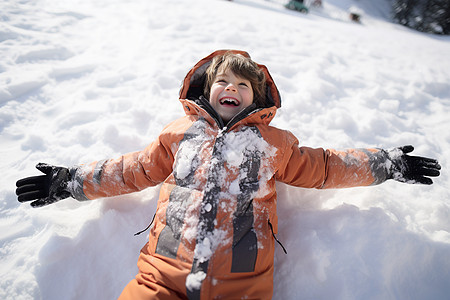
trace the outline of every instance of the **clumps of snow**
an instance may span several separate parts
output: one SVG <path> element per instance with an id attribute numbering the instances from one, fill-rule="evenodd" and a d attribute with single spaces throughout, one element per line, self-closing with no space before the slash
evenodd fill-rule
<path id="1" fill-rule="evenodd" d="M 245 159 L 245 155 L 249 152 L 253 152 L 257 151 L 261 152 L 268 144 L 253 131 L 248 129 L 244 131 L 230 132 L 226 134 L 223 140 L 222 152 L 224 159 L 229 166 L 239 167 Z"/>
<path id="2" fill-rule="evenodd" d="M 242 166 L 245 161 L 251 159 L 249 156 L 254 155 L 258 155 L 253 159 L 258 159 L 260 164 L 258 172 L 259 188 L 259 193 L 269 192 L 266 189 L 266 183 L 273 175 L 273 168 L 271 165 L 271 158 L 276 154 L 277 150 L 276 148 L 268 144 L 258 133 L 250 128 L 245 128 L 242 131 L 230 132 L 225 135 L 223 142 L 222 152 L 225 160 L 229 166 L 236 168 Z M 246 168 L 239 168 L 239 177 L 231 183 L 228 190 L 233 196 L 240 192 L 239 182 L 248 177 L 249 170 Z"/>
<path id="3" fill-rule="evenodd" d="M 197 149 L 190 144 L 186 143 L 183 143 L 180 148 L 177 156 L 177 160 L 175 164 L 173 164 L 177 167 L 173 170 L 176 172 L 178 179 L 184 179 L 198 166 L 193 162 L 198 155 Z"/>
<path id="4" fill-rule="evenodd" d="M 204 209 L 206 212 L 210 212 L 212 208 L 212 205 L 209 203 L 207 203 L 204 207 Z"/>
<path id="5" fill-rule="evenodd" d="M 239 184 L 239 178 L 237 178 L 237 179 L 231 182 L 229 186 L 228 192 L 232 195 L 237 195 L 241 192 Z"/>
<path id="6" fill-rule="evenodd" d="M 209 260 L 209 259 L 213 253 L 212 248 L 212 244 L 209 237 L 205 237 L 201 242 L 196 245 L 195 252 L 195 257 L 197 257 L 199 262 L 201 263 Z"/>
<path id="7" fill-rule="evenodd" d="M 199 271 L 195 273 L 191 273 L 187 276 L 186 283 L 186 288 L 191 291 L 200 289 L 202 283 L 206 276 L 206 272 L 205 274 L 203 271 Z"/>
<path id="8" fill-rule="evenodd" d="M 227 238 L 227 232 L 223 230 L 218 229 L 214 229 L 212 233 L 204 232 L 199 235 L 203 235 L 203 237 L 196 245 L 194 252 L 194 256 L 200 264 L 208 261 L 214 253 L 217 248 L 224 244 L 230 244 L 231 242 L 230 238 Z M 206 275 L 203 271 L 197 271 L 197 272 L 189 274 L 186 280 L 186 287 L 190 290 L 199 289 Z"/>

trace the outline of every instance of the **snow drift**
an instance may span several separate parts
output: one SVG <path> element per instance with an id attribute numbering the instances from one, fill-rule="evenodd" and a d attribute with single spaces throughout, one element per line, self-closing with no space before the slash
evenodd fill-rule
<path id="1" fill-rule="evenodd" d="M 377 146 L 387 148 L 409 144 L 416 146 L 414 154 L 438 158 L 444 169 L 433 186 L 414 186 L 393 182 L 374 187 L 323 191 L 299 189 L 278 184 L 279 238 L 287 248 L 288 254 L 276 248 L 274 299 L 445 299 L 450 293 L 448 282 L 450 266 L 450 183 L 448 175 L 450 151 L 450 39 L 418 33 L 385 21 L 390 11 L 386 0 L 376 6 L 370 1 L 324 1 L 323 9 L 314 9 L 307 15 L 287 10 L 280 3 L 258 0 L 220 1 L 202 0 L 186 2 L 179 0 L 157 1 L 133 0 L 67 1 L 2 1 L 0 6 L 0 142 L 2 179 L 0 183 L 0 299 L 114 299 L 137 272 L 136 264 L 139 251 L 147 239 L 146 234 L 132 236 L 150 222 L 156 207 L 158 187 L 134 194 L 84 203 L 69 199 L 38 210 L 17 202 L 14 190 L 15 180 L 38 173 L 33 167 L 38 161 L 67 166 L 111 157 L 141 149 L 154 139 L 165 125 L 184 113 L 177 99 L 181 81 L 195 62 L 215 50 L 230 48 L 248 51 L 254 60 L 268 66 L 281 93 L 283 105 L 271 125 L 293 131 L 304 146 L 334 148 Z M 362 12 L 362 24 L 351 23 L 347 10 L 356 5 Z"/>

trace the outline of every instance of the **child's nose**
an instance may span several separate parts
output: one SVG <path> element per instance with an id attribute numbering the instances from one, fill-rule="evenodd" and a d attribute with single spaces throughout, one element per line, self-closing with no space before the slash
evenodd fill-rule
<path id="1" fill-rule="evenodd" d="M 237 90 L 235 86 L 233 85 L 235 84 L 229 83 L 226 88 L 227 91 L 231 91 L 236 92 Z"/>

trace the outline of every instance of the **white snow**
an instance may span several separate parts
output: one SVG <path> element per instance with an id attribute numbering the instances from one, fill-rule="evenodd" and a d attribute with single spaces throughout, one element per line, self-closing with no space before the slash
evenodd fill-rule
<path id="1" fill-rule="evenodd" d="M 387 1 L 325 0 L 323 9 L 313 9 L 306 15 L 284 9 L 281 1 L 248 0 L 228 1 L 211 0 L 183 1 L 112 0 L 30 1 L 13 0 L 0 2 L 0 242 L 0 299 L 114 299 L 137 272 L 136 264 L 140 249 L 146 242 L 148 234 L 132 235 L 148 225 L 155 211 L 159 187 L 150 188 L 140 193 L 89 202 L 66 200 L 37 210 L 16 201 L 15 180 L 40 173 L 33 167 L 40 162 L 66 166 L 119 156 L 124 153 L 144 149 L 169 122 L 183 115 L 183 109 L 177 100 L 180 84 L 189 69 L 200 59 L 217 49 L 231 48 L 247 50 L 254 60 L 267 66 L 280 90 L 283 103 L 271 125 L 292 131 L 304 146 L 329 148 L 366 147 L 390 148 L 408 144 L 416 146 L 414 154 L 437 158 L 443 167 L 442 174 L 432 186 L 415 186 L 391 181 L 375 187 L 320 191 L 294 188 L 278 183 L 279 238 L 287 249 L 287 256 L 277 244 L 275 258 L 274 299 L 446 299 L 450 293 L 450 180 L 448 175 L 450 150 L 450 38 L 419 33 L 386 21 L 390 13 Z M 350 22 L 348 14 L 356 6 L 362 14 L 361 24 Z"/>
<path id="2" fill-rule="evenodd" d="M 186 282 L 186 286 L 188 290 L 192 291 L 192 290 L 200 288 L 202 281 L 205 279 L 206 275 L 207 274 L 202 271 L 199 271 L 195 273 L 190 273 L 187 277 Z"/>

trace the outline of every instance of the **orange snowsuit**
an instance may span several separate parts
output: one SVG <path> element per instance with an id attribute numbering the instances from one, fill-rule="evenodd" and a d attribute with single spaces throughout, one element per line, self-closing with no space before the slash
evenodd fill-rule
<path id="1" fill-rule="evenodd" d="M 127 154 L 115 159 L 101 161 L 79 167 L 74 175 L 77 183 L 75 198 L 84 200 L 117 195 L 141 190 L 162 183 L 156 212 L 149 236 L 149 242 L 143 247 L 138 261 L 139 273 L 122 292 L 121 299 L 265 299 L 270 299 L 273 291 L 273 281 L 275 238 L 277 231 L 276 196 L 275 182 L 279 181 L 295 186 L 309 188 L 336 188 L 373 185 L 386 180 L 387 173 L 384 167 L 377 163 L 378 149 L 368 149 L 340 151 L 299 147 L 298 141 L 292 133 L 269 125 L 280 105 L 278 90 L 266 68 L 260 65 L 267 77 L 267 107 L 258 108 L 252 107 L 238 116 L 225 126 L 217 118 L 208 101 L 201 97 L 202 78 L 205 68 L 214 56 L 223 52 L 219 51 L 212 54 L 199 62 L 187 75 L 180 93 L 181 102 L 187 115 L 168 125 L 154 142 L 142 151 Z"/>

